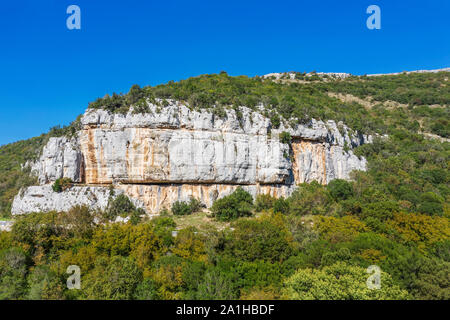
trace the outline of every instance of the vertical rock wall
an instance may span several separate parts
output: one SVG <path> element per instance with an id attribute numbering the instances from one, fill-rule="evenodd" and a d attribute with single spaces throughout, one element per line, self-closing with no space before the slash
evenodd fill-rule
<path id="1" fill-rule="evenodd" d="M 41 158 L 33 167 L 33 172 L 39 176 L 39 181 L 44 189 L 39 193 L 39 187 L 32 187 L 32 192 L 21 192 L 14 200 L 13 213 L 19 214 L 33 211 L 44 203 L 45 210 L 67 208 L 60 203 L 42 198 L 53 197 L 47 186 L 59 178 L 66 177 L 83 186 L 97 188 L 95 192 L 101 194 L 112 185 L 137 201 L 149 212 L 154 213 L 178 200 L 188 200 L 191 195 L 209 206 L 218 198 L 231 193 L 240 185 L 254 195 L 262 193 L 277 196 L 288 196 L 298 183 L 316 181 L 325 184 L 335 178 L 348 179 L 351 170 L 366 170 L 366 159 L 354 156 L 351 148 L 370 141 L 371 137 L 350 133 L 344 125 L 340 123 L 340 130 L 334 121 L 325 122 L 312 120 L 308 125 L 298 125 L 294 128 L 282 125 L 277 129 L 273 128 L 271 122 L 260 113 L 241 107 L 242 118 L 238 118 L 234 110 L 227 110 L 226 118 L 218 118 L 210 112 L 192 110 L 174 100 L 161 111 L 158 106 L 149 104 L 150 111 L 145 114 L 134 114 L 132 109 L 127 115 L 109 113 L 103 110 L 88 110 L 81 119 L 82 128 L 74 138 L 51 138 L 43 150 Z M 291 144 L 282 143 L 277 136 L 284 131 L 289 132 L 292 138 Z M 77 203 L 77 199 L 71 199 L 71 192 L 61 198 L 71 204 Z M 106 205 L 103 200 L 97 207 L 101 208 Z M 90 199 L 89 205 L 95 206 Z"/>

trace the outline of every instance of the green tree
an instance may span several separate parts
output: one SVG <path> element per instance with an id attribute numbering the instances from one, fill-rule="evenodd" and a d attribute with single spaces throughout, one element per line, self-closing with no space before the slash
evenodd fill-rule
<path id="1" fill-rule="evenodd" d="M 366 283 L 369 276 L 365 268 L 350 265 L 343 262 L 339 262 L 333 265 L 325 267 L 319 270 L 307 269 L 300 269 L 293 275 L 284 282 L 284 293 L 289 299 L 298 300 L 312 300 L 316 299 L 321 300 L 390 300 L 405 299 L 409 298 L 409 293 L 396 285 L 388 273 L 381 271 L 381 285 L 380 289 L 369 289 Z"/>
<path id="2" fill-rule="evenodd" d="M 189 215 L 199 211 L 201 207 L 201 202 L 192 196 L 189 201 L 190 202 L 177 201 L 173 203 L 172 208 L 171 210 L 174 215 Z"/>
<path id="3" fill-rule="evenodd" d="M 65 283 L 62 278 L 58 276 L 55 272 L 51 271 L 48 266 L 37 266 L 29 275 L 27 279 L 28 281 L 29 291 L 26 299 L 35 300 L 60 300 L 65 298 L 64 293 L 64 287 Z"/>
<path id="4" fill-rule="evenodd" d="M 132 299 L 138 286 L 142 281 L 142 273 L 135 262 L 131 259 L 119 256 L 115 256 L 110 259 L 100 258 L 97 260 L 95 268 L 86 276 L 82 285 L 87 298 L 90 299 L 115 300 L 127 300 Z"/>
<path id="5" fill-rule="evenodd" d="M 315 181 L 309 184 L 305 183 L 299 185 L 297 189 L 293 192 L 291 196 L 288 200 L 289 204 L 289 212 L 300 216 L 311 214 L 315 215 L 318 214 L 327 214 L 331 209 L 331 198 L 326 188 Z"/>
<path id="6" fill-rule="evenodd" d="M 157 286 L 152 279 L 145 279 L 140 283 L 139 283 L 133 293 L 133 300 L 158 300 L 159 298 L 157 290 Z"/>
<path id="7" fill-rule="evenodd" d="M 119 216 L 123 217 L 127 217 L 133 214 L 136 210 L 136 208 L 129 198 L 123 194 L 119 194 L 115 199 L 111 197 L 109 200 L 108 206 L 105 212 L 105 216 L 111 221 L 113 221 Z M 141 211 L 138 214 L 139 217 L 139 214 Z"/>
<path id="8" fill-rule="evenodd" d="M 433 215 L 442 215 L 443 213 L 443 204 L 444 200 L 439 196 L 432 192 L 427 192 L 423 194 L 422 193 L 420 200 L 420 204 L 418 208 L 419 212 L 428 214 Z"/>
<path id="9" fill-rule="evenodd" d="M 197 299 L 202 300 L 230 300 L 237 299 L 239 295 L 234 276 L 228 273 L 224 273 L 217 269 L 211 269 L 205 273 L 203 281 L 198 285 Z"/>
<path id="10" fill-rule="evenodd" d="M 335 201 L 344 200 L 345 200 L 353 196 L 353 188 L 351 183 L 345 180 L 339 179 L 334 179 L 328 183 L 327 188 L 329 190 L 330 194 Z"/>
<path id="11" fill-rule="evenodd" d="M 249 216 L 253 213 L 251 211 L 253 207 L 253 199 L 251 195 L 241 187 L 238 187 L 231 195 L 223 197 L 223 198 L 216 200 L 211 208 L 212 215 L 219 220 L 224 221 L 228 221 L 236 219 L 236 218 Z"/>
<path id="12" fill-rule="evenodd" d="M 283 131 L 282 133 L 281 131 L 279 138 L 281 143 L 288 144 L 290 144 L 292 140 L 292 138 L 289 132 Z"/>
<path id="13" fill-rule="evenodd" d="M 0 300 L 13 299 L 13 300 L 23 298 L 27 289 L 26 278 L 28 263 L 26 254 L 22 249 L 16 248 L 9 248 L 11 249 L 6 249 L 0 252 Z"/>
<path id="14" fill-rule="evenodd" d="M 268 194 L 259 194 L 256 196 L 255 203 L 255 210 L 256 212 L 260 212 L 264 210 L 267 210 L 273 207 L 274 202 L 277 199 Z"/>
<path id="15" fill-rule="evenodd" d="M 275 262 L 280 262 L 285 260 L 292 254 L 293 250 L 292 236 L 288 230 L 284 221 L 280 215 L 272 217 L 267 215 L 257 219 L 245 219 L 239 220 L 235 223 L 233 232 L 230 241 L 226 243 L 226 251 L 238 259 L 246 261 L 252 261 L 261 260 Z"/>

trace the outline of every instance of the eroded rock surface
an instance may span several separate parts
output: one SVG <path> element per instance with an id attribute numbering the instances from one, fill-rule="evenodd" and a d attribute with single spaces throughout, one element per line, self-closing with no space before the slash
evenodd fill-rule
<path id="1" fill-rule="evenodd" d="M 36 211 L 65 210 L 76 204 L 85 204 L 102 209 L 106 204 L 102 193 L 111 185 L 143 204 L 148 212 L 154 213 L 178 200 L 186 200 L 192 195 L 209 207 L 214 200 L 230 193 L 240 185 L 255 195 L 261 193 L 269 193 L 275 196 L 288 196 L 298 183 L 316 181 L 324 184 L 336 178 L 348 179 L 351 170 L 366 170 L 366 160 L 353 155 L 352 148 L 371 141 L 371 137 L 357 134 L 350 134 L 350 130 L 344 125 L 329 121 L 325 122 L 313 120 L 308 125 L 298 125 L 293 128 L 283 124 L 277 129 L 273 128 L 270 120 L 259 113 L 241 106 L 239 118 L 234 110 L 226 110 L 227 117 L 221 118 L 208 111 L 195 111 L 175 101 L 170 101 L 169 106 L 161 107 L 149 103 L 149 113 L 135 114 L 132 109 L 127 115 L 110 113 L 100 109 L 88 109 L 81 119 L 82 129 L 72 138 L 51 138 L 45 147 L 38 162 L 33 165 L 33 172 L 38 175 L 41 186 L 30 187 L 15 198 L 12 211 L 14 215 Z M 53 193 L 49 184 L 61 177 L 67 177 L 80 185 L 59 194 Z M 290 133 L 292 140 L 290 144 L 280 142 L 279 135 L 284 131 Z M 91 196 L 80 196 L 83 192 L 81 188 L 91 188 Z M 97 202 L 92 200 L 92 194 L 97 198 Z"/>

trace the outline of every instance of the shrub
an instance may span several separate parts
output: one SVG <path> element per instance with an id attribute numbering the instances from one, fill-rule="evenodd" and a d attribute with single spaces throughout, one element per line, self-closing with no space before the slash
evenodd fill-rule
<path id="1" fill-rule="evenodd" d="M 72 187 L 73 183 L 71 179 L 69 178 L 59 178 L 61 179 L 57 179 L 52 186 L 53 191 L 59 193 L 64 191 Z"/>
<path id="2" fill-rule="evenodd" d="M 202 300 L 232 300 L 238 298 L 238 290 L 236 286 L 235 280 L 233 275 L 214 268 L 206 272 L 204 276 L 203 281 L 198 285 L 197 299 Z"/>
<path id="3" fill-rule="evenodd" d="M 279 115 L 275 113 L 270 119 L 272 124 L 275 129 L 278 129 L 281 123 L 281 121 Z"/>
<path id="4" fill-rule="evenodd" d="M 24 251 L 19 248 L 9 248 L 0 252 L 0 300 L 13 299 L 18 299 L 25 293 L 26 285 L 25 277 L 27 272 L 27 257 Z"/>
<path id="5" fill-rule="evenodd" d="M 177 201 L 173 203 L 171 210 L 174 215 L 188 215 L 192 213 L 190 209 L 190 207 L 188 203 L 180 201 Z"/>
<path id="6" fill-rule="evenodd" d="M 86 238 L 90 238 L 96 225 L 94 221 L 94 216 L 88 206 L 75 206 L 67 212 L 63 212 L 58 215 L 57 220 L 58 224 L 65 226 L 71 226 L 70 230 L 64 230 L 63 228 L 63 233 L 69 233 L 75 237 Z"/>
<path id="7" fill-rule="evenodd" d="M 283 131 L 282 133 L 281 131 L 279 138 L 281 143 L 288 144 L 290 144 L 292 140 L 292 138 L 289 132 Z"/>
<path id="8" fill-rule="evenodd" d="M 101 258 L 97 259 L 95 268 L 85 277 L 84 286 L 84 291 L 88 299 L 119 300 L 128 300 L 133 298 L 135 291 L 140 283 L 142 282 L 142 273 L 135 262 L 131 259 L 119 256 L 115 256 L 110 259 Z"/>
<path id="9" fill-rule="evenodd" d="M 410 291 L 416 299 L 425 300 L 450 300 L 449 278 L 450 263 L 439 259 L 422 258 L 420 262 L 420 266 L 417 271 L 417 275 L 412 284 Z"/>
<path id="10" fill-rule="evenodd" d="M 278 214 L 272 215 L 264 215 L 256 219 L 243 219 L 236 221 L 234 227 L 235 229 L 231 235 L 231 240 L 226 245 L 226 251 L 232 256 L 242 260 L 251 262 L 258 260 L 273 262 L 281 262 L 287 259 L 293 253 L 293 247 L 292 236 L 289 231 L 282 215 Z"/>
<path id="11" fill-rule="evenodd" d="M 279 198 L 274 201 L 273 208 L 274 213 L 280 213 L 287 214 L 289 211 L 289 202 L 282 197 L 280 198 Z"/>
<path id="12" fill-rule="evenodd" d="M 260 287 L 256 287 L 246 290 L 242 290 L 240 298 L 240 300 L 279 300 L 280 298 L 280 293 L 278 289 L 273 287 L 274 286 L 268 286 L 270 287 L 266 287 L 262 288 Z"/>
<path id="13" fill-rule="evenodd" d="M 144 279 L 136 288 L 134 291 L 133 296 L 133 300 L 157 300 L 158 298 L 157 287 L 153 280 L 149 279 Z"/>
<path id="14" fill-rule="evenodd" d="M 281 273 L 280 269 L 281 267 L 279 263 L 274 263 L 262 261 L 256 261 L 250 262 L 244 261 L 238 263 L 236 267 L 235 266 L 234 271 L 238 276 L 238 280 L 239 286 L 245 289 L 249 289 L 253 287 L 259 287 L 261 288 L 271 286 L 278 286 L 281 282 Z"/>
<path id="15" fill-rule="evenodd" d="M 46 266 L 37 266 L 27 278 L 28 282 L 29 290 L 28 294 L 26 298 L 32 300 L 57 300 L 63 299 L 64 295 L 64 290 L 63 283 L 56 273 L 50 270 L 50 268 Z"/>
<path id="16" fill-rule="evenodd" d="M 174 215 L 189 215 L 199 211 L 201 207 L 201 202 L 197 199 L 193 197 L 191 197 L 189 201 L 190 202 L 177 201 L 173 203 L 172 208 L 171 210 Z"/>
<path id="17" fill-rule="evenodd" d="M 131 214 L 136 209 L 134 205 L 131 201 L 126 195 L 122 194 L 113 199 L 112 196 L 109 200 L 109 201 L 107 209 L 105 213 L 106 217 L 110 220 L 113 221 L 119 216 L 125 217 Z"/>
<path id="18" fill-rule="evenodd" d="M 264 210 L 267 210 L 273 207 L 274 201 L 275 203 L 276 198 L 268 194 L 260 194 L 256 196 L 255 205 L 255 210 L 256 212 L 260 212 Z"/>
<path id="19" fill-rule="evenodd" d="M 309 184 L 307 183 L 300 184 L 298 188 L 294 191 L 289 199 L 289 209 L 291 213 L 301 216 L 309 214 L 317 215 L 318 214 L 327 214 L 329 211 L 331 203 L 331 198 L 325 186 L 321 185 L 315 181 Z"/>
<path id="20" fill-rule="evenodd" d="M 387 225 L 396 231 L 399 235 L 398 240 L 404 243 L 414 243 L 422 250 L 427 246 L 450 239 L 450 224 L 448 219 L 436 216 L 431 217 L 430 215 L 417 214 L 399 213 L 394 214 L 394 218 L 388 221 Z"/>
<path id="21" fill-rule="evenodd" d="M 353 189 L 351 183 L 345 180 L 339 179 L 335 179 L 331 181 L 330 181 L 326 188 L 329 190 L 330 194 L 335 201 L 341 200 L 345 200 L 352 196 L 353 196 Z"/>
<path id="22" fill-rule="evenodd" d="M 227 196 L 215 201 L 211 209 L 212 215 L 219 220 L 224 221 L 229 221 L 241 217 L 251 216 L 252 212 L 251 212 L 253 205 L 253 199 L 251 195 L 246 191 L 239 186 L 231 195 Z"/>
<path id="23" fill-rule="evenodd" d="M 370 218 L 374 218 L 379 220 L 384 221 L 393 217 L 394 213 L 399 212 L 399 206 L 397 202 L 393 201 L 380 201 L 376 202 L 372 202 L 367 204 L 362 207 L 362 211 L 360 214 L 361 217 L 365 219 Z"/>
<path id="24" fill-rule="evenodd" d="M 333 243 L 347 241 L 351 241 L 355 238 L 362 232 L 368 231 L 366 225 L 355 217 L 351 216 L 345 216 L 341 218 L 329 217 L 318 216 L 315 220 L 315 229 L 320 233 L 321 237 Z"/>
<path id="25" fill-rule="evenodd" d="M 135 225 L 139 224 L 142 220 L 142 216 L 143 216 L 147 213 L 142 208 L 138 208 L 138 209 L 133 210 L 131 214 L 130 215 L 130 220 L 131 224 Z"/>
<path id="26" fill-rule="evenodd" d="M 174 242 L 174 246 L 172 250 L 173 254 L 177 255 L 184 258 L 189 259 L 192 261 L 199 260 L 205 260 L 205 251 L 203 235 L 197 233 L 196 229 L 194 227 L 190 227 L 185 229 L 180 230 L 177 235 Z"/>
<path id="27" fill-rule="evenodd" d="M 434 193 L 432 192 L 427 192 L 423 194 L 422 193 L 420 200 L 421 202 L 419 206 L 418 211 L 422 213 L 426 213 L 432 215 L 442 215 L 443 213 L 443 199 Z"/>
<path id="28" fill-rule="evenodd" d="M 368 276 L 366 269 L 358 266 L 352 266 L 343 262 L 339 262 L 331 266 L 319 270 L 307 269 L 301 269 L 285 281 L 285 285 L 284 292 L 289 299 L 298 300 L 310 300 L 314 299 L 323 300 L 389 300 L 406 299 L 410 296 L 407 291 L 403 290 L 397 285 L 396 285 L 388 273 L 381 271 L 381 287 L 378 291 L 369 289 L 366 283 Z"/>

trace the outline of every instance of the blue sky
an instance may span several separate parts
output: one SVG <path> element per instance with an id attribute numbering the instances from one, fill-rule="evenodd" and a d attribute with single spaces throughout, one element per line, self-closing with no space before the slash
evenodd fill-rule
<path id="1" fill-rule="evenodd" d="M 132 84 L 153 85 L 207 73 L 216 73 L 224 70 L 233 75 L 259 75 L 272 72 L 293 71 L 349 72 L 356 74 L 395 72 L 408 70 L 450 67 L 450 0 L 396 0 L 355 0 L 337 1 L 333 0 L 219 1 L 214 0 L 162 1 L 45 0 L 41 1 L 4 0 L 0 7 L 0 145 L 35 136 L 47 131 L 51 126 L 68 124 L 86 109 L 88 102 L 112 92 L 127 92 Z M 68 30 L 66 26 L 66 9 L 71 3 L 81 7 L 81 30 Z M 366 8 L 374 3 L 381 8 L 381 30 L 367 30 L 366 25 Z"/>

